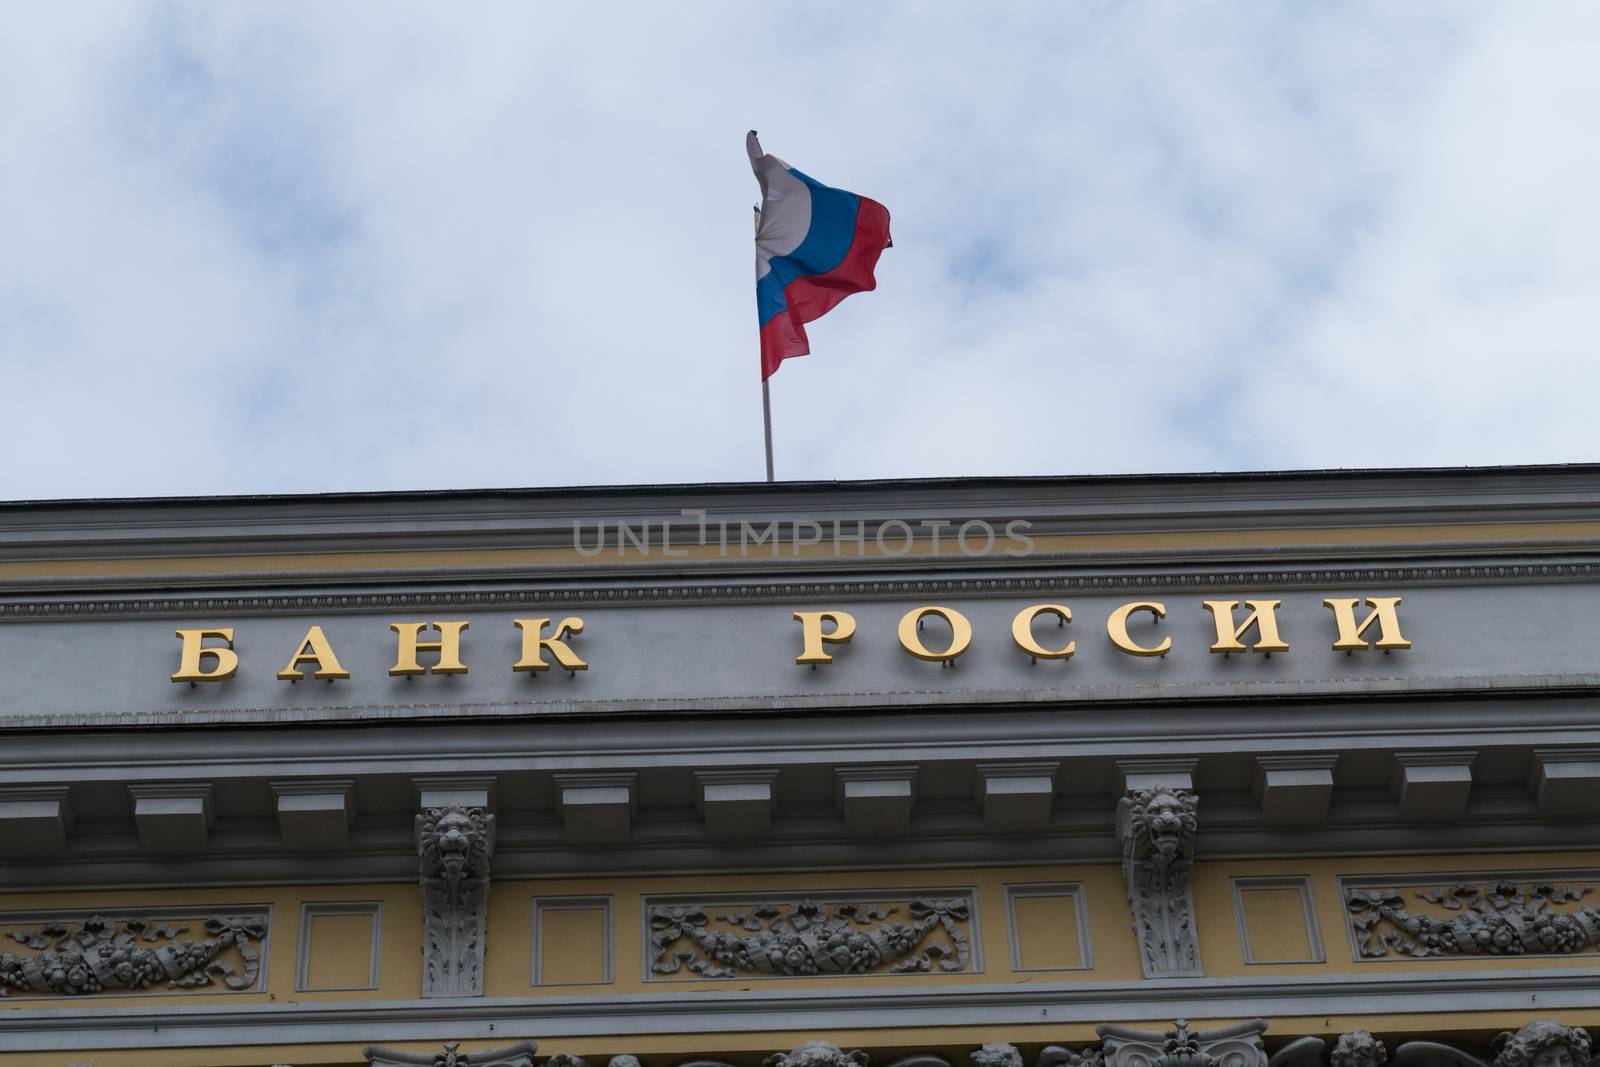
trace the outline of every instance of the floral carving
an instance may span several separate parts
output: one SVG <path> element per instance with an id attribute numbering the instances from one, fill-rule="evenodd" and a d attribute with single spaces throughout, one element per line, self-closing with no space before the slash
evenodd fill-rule
<path id="1" fill-rule="evenodd" d="M 1146 977 L 1189 976 L 1202 974 L 1195 931 L 1191 882 L 1194 843 L 1197 826 L 1197 798 L 1185 789 L 1163 788 L 1132 791 L 1118 803 L 1117 829 L 1123 844 L 1123 867 L 1141 950 L 1141 958 Z"/>
<path id="2" fill-rule="evenodd" d="M 484 914 L 494 842 L 495 817 L 480 807 L 453 806 L 427 809 L 414 819 L 425 920 L 423 996 L 481 996 L 485 941 Z"/>
<path id="3" fill-rule="evenodd" d="M 268 935 L 265 915 L 216 915 L 203 920 L 204 938 L 184 938 L 189 929 L 140 918 L 121 919 L 99 916 L 79 920 L 49 923 L 33 929 L 10 932 L 9 938 L 34 951 L 28 954 L 0 953 L 0 998 L 16 991 L 37 994 L 81 995 L 156 988 L 185 989 L 222 985 L 233 991 L 254 988 L 259 975 L 260 945 Z M 222 956 L 236 955 L 237 963 L 225 962 Z"/>
<path id="4" fill-rule="evenodd" d="M 1414 892 L 1416 899 L 1436 906 L 1438 912 L 1410 908 L 1402 891 L 1391 888 L 1346 888 L 1345 901 L 1362 957 L 1387 957 L 1391 949 L 1410 956 L 1568 954 L 1593 949 L 1600 944 L 1600 910 L 1592 906 L 1561 909 L 1591 892 L 1591 887 L 1541 882 L 1526 884 L 1506 881 L 1479 885 L 1463 882 L 1446 887 L 1425 888 Z"/>
<path id="5" fill-rule="evenodd" d="M 710 978 L 730 978 L 742 974 L 798 976 L 967 970 L 970 962 L 969 924 L 971 900 L 964 898 L 917 898 L 904 903 L 907 921 L 894 921 L 901 912 L 900 903 L 800 901 L 756 904 L 747 909 L 710 914 L 707 905 L 652 905 L 649 911 L 652 972 L 667 976 L 684 970 Z"/>

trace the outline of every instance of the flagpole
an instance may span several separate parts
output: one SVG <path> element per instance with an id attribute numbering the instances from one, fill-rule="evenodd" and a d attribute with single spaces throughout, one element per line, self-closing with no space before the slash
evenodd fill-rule
<path id="1" fill-rule="evenodd" d="M 763 377 L 762 386 L 763 418 L 764 422 L 766 475 L 766 480 L 770 483 L 774 481 L 774 475 L 770 397 L 769 383 L 767 379 Z"/>

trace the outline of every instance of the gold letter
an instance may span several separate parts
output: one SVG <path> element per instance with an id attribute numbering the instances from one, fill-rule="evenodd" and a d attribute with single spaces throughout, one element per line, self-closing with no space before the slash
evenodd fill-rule
<path id="1" fill-rule="evenodd" d="M 1204 605 L 1213 615 L 1218 640 L 1209 648 L 1212 653 L 1256 651 L 1262 652 L 1287 651 L 1291 647 L 1280 639 L 1275 616 L 1275 609 L 1281 602 L 1277 600 L 1248 600 L 1244 602 L 1252 611 L 1238 628 L 1233 626 L 1233 609 L 1239 605 L 1237 601 L 1205 601 Z M 1239 640 L 1253 625 L 1259 626 L 1258 642 L 1248 647 Z"/>
<path id="2" fill-rule="evenodd" d="M 317 668 L 313 676 L 319 679 L 347 679 L 351 676 L 339 663 L 321 627 L 314 625 L 309 630 L 296 652 L 287 665 L 276 674 L 279 680 L 299 680 L 304 678 L 304 671 L 298 668 L 306 661 L 314 661 Z"/>
<path id="3" fill-rule="evenodd" d="M 182 642 L 179 670 L 170 677 L 173 682 L 221 681 L 235 675 L 238 665 L 238 656 L 233 650 L 233 628 L 175 630 L 176 635 Z M 218 638 L 226 642 L 226 646 L 202 646 L 206 638 Z M 203 669 L 205 655 L 215 657 L 215 668 L 209 672 Z"/>
<path id="4" fill-rule="evenodd" d="M 1071 621 L 1072 615 L 1069 607 L 1052 604 L 1039 604 L 1024 609 L 1015 616 L 1012 625 L 1012 634 L 1014 641 L 1023 651 L 1036 659 L 1068 659 L 1075 653 L 1075 641 L 1070 641 L 1060 650 L 1050 650 L 1043 647 L 1034 639 L 1031 626 L 1038 615 L 1047 613 L 1055 615 L 1062 624 Z"/>
<path id="5" fill-rule="evenodd" d="M 952 662 L 967 649 L 971 639 L 971 625 L 964 615 L 952 609 L 934 606 L 926 606 L 907 612 L 900 621 L 898 628 L 899 641 L 903 648 L 914 656 L 925 661 Z M 952 631 L 951 643 L 947 649 L 938 653 L 929 651 L 922 643 L 918 635 L 918 626 L 922 618 L 930 614 L 940 616 L 948 622 Z"/>
<path id="6" fill-rule="evenodd" d="M 562 668 L 570 671 L 587 670 L 587 663 L 573 653 L 563 640 L 569 634 L 580 634 L 585 626 L 579 617 L 568 617 L 561 620 L 550 638 L 542 637 L 543 630 L 550 622 L 549 618 L 526 619 L 513 619 L 514 624 L 522 633 L 522 656 L 513 667 L 514 671 L 543 671 L 550 668 L 542 657 L 543 650 L 548 649 Z"/>
<path id="7" fill-rule="evenodd" d="M 1332 646 L 1333 650 L 1367 650 L 1370 646 L 1361 636 L 1376 620 L 1379 625 L 1379 639 L 1376 644 L 1377 649 L 1409 649 L 1412 644 L 1401 635 L 1396 608 L 1403 597 L 1367 597 L 1364 602 L 1374 610 L 1357 626 L 1354 613 L 1358 598 L 1328 598 L 1323 601 L 1334 613 L 1338 630 L 1338 638 Z"/>
<path id="8" fill-rule="evenodd" d="M 392 676 L 402 675 L 409 676 L 426 674 L 430 671 L 439 674 L 466 674 L 469 670 L 460 660 L 460 634 L 469 627 L 468 621 L 437 621 L 429 623 L 421 622 L 391 623 L 390 628 L 398 634 L 398 648 L 396 665 L 387 672 Z M 418 662 L 417 656 L 420 651 L 439 652 L 439 662 L 431 668 L 424 668 Z M 439 630 L 440 641 L 419 641 L 419 632 L 424 626 Z"/>
<path id="9" fill-rule="evenodd" d="M 1108 636 L 1115 647 L 1128 654 L 1139 656 L 1163 656 L 1171 647 L 1171 637 L 1165 637 L 1158 646 L 1149 647 L 1138 645 L 1130 637 L 1127 630 L 1129 616 L 1135 611 L 1149 611 L 1158 619 L 1164 618 L 1166 610 L 1163 604 L 1156 602 L 1135 602 L 1120 606 L 1110 616 L 1107 623 Z"/>
<path id="10" fill-rule="evenodd" d="M 831 663 L 831 654 L 824 651 L 824 644 L 847 643 L 855 634 L 856 622 L 851 614 L 841 611 L 807 611 L 793 613 L 793 618 L 801 622 L 802 626 L 803 647 L 801 655 L 796 658 L 796 664 Z M 822 627 L 824 620 L 834 623 L 834 630 L 824 634 Z"/>

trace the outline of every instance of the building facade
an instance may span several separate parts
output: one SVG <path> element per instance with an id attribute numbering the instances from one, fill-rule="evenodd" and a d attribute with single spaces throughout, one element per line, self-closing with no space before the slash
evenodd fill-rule
<path id="1" fill-rule="evenodd" d="M 365 1065 L 632 1067 L 1376 1067 L 1413 1064 L 1585 1067 L 1600 998 L 1600 467 L 461 492 L 0 504 L 0 1067 L 359 1067 Z"/>

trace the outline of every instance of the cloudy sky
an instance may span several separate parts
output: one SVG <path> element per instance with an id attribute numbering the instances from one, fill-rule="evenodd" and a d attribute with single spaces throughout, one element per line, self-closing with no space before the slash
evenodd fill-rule
<path id="1" fill-rule="evenodd" d="M 0 471 L 3 498 L 747 480 L 763 473 L 750 213 L 758 194 L 743 151 L 744 130 L 813 177 L 884 201 L 895 221 L 875 293 L 853 297 L 810 330 L 814 355 L 786 363 L 772 381 L 779 477 L 837 478 L 1600 461 L 1600 5 L 1442 3 L 614 4 L 9 4 L 0 9 L 0 345 L 9 460 Z"/>

